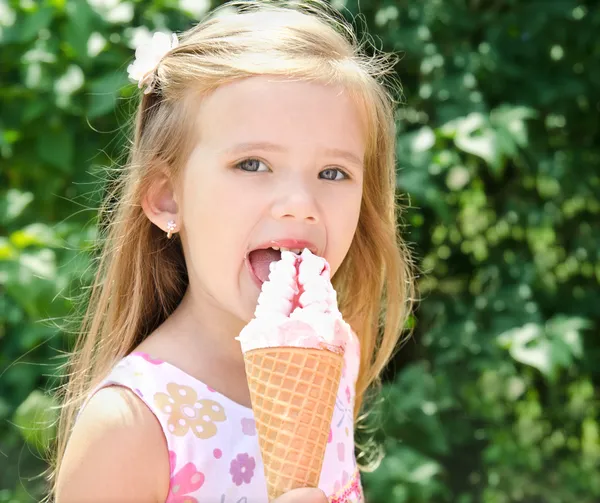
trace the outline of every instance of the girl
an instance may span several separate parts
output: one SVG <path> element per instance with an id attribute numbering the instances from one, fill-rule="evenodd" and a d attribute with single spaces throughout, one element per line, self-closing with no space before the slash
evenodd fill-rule
<path id="1" fill-rule="evenodd" d="M 354 502 L 364 501 L 354 452 L 353 431 L 367 388 L 375 383 L 396 346 L 410 308 L 413 287 L 408 255 L 396 228 L 394 101 L 381 80 L 394 63 L 385 57 L 368 57 L 360 51 L 352 28 L 322 3 L 279 5 L 242 1 L 228 4 L 179 37 L 156 36 L 149 50 L 138 49 L 130 74 L 143 89 L 129 161 L 118 184 L 108 196 L 101 216 L 105 239 L 80 338 L 72 357 L 60 421 L 52 493 L 59 503 L 161 502 L 260 503 L 268 500 L 240 346 L 235 338 L 252 317 L 260 290 L 260 266 L 253 262 L 253 250 L 267 247 L 308 248 L 328 260 L 342 315 L 357 333 L 356 347 L 348 352 L 318 490 L 292 491 L 277 501 Z"/>

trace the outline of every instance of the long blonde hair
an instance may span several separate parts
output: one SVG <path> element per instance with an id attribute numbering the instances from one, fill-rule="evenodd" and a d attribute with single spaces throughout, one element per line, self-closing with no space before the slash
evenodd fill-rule
<path id="1" fill-rule="evenodd" d="M 115 184 L 111 186 L 100 211 L 100 252 L 95 279 L 89 291 L 76 345 L 68 362 L 68 380 L 58 393 L 62 405 L 50 478 L 56 479 L 77 412 L 91 391 L 120 359 L 129 353 L 173 312 L 186 291 L 188 280 L 181 243 L 178 239 L 167 240 L 163 232 L 150 222 L 139 204 L 153 179 L 165 165 L 175 179 L 190 150 L 180 130 L 186 122 L 186 101 L 191 93 L 201 96 L 232 80 L 265 74 L 344 85 L 362 109 L 368 125 L 363 196 L 358 226 L 350 250 L 333 279 L 343 317 L 356 331 L 361 343 L 361 360 L 354 415 L 358 419 L 367 389 L 378 383 L 379 376 L 397 348 L 413 301 L 413 280 L 409 253 L 400 235 L 397 222 L 399 206 L 396 200 L 394 99 L 392 91 L 401 91 L 392 77 L 394 58 L 386 54 L 367 55 L 359 44 L 350 24 L 324 2 L 273 2 L 249 0 L 226 4 L 179 37 L 181 42 L 164 57 L 157 68 L 154 92 L 143 95 L 137 111 L 133 141 L 127 162 Z"/>

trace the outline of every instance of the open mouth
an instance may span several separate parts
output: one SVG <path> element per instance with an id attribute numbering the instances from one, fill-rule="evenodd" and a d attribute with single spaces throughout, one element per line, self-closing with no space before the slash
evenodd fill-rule
<path id="1" fill-rule="evenodd" d="M 290 251 L 299 257 L 306 248 L 285 248 L 277 246 L 273 246 L 268 248 L 253 250 L 246 256 L 246 263 L 257 285 L 261 288 L 263 283 L 269 279 L 269 275 L 271 272 L 271 263 L 281 260 L 281 251 Z M 311 246 L 307 248 L 316 255 L 319 253 L 316 247 Z"/>
<path id="2" fill-rule="evenodd" d="M 248 254 L 248 260 L 252 271 L 262 284 L 267 280 L 270 273 L 270 264 L 279 261 L 281 258 L 281 251 L 273 248 L 268 248 L 266 249 L 254 250 Z"/>
<path id="3" fill-rule="evenodd" d="M 248 254 L 247 259 L 250 271 L 261 284 L 267 281 L 270 273 L 270 265 L 274 262 L 281 260 L 281 251 L 283 250 L 290 251 L 298 255 L 302 254 L 303 249 L 291 249 L 276 247 L 271 247 L 269 248 L 253 250 Z"/>

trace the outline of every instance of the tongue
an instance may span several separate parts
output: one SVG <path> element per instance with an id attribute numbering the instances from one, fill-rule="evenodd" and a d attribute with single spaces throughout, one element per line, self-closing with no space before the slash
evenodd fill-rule
<path id="1" fill-rule="evenodd" d="M 256 275 L 262 282 L 266 282 L 270 273 L 269 267 L 272 262 L 280 261 L 281 257 L 281 252 L 270 248 L 268 249 L 256 250 L 250 253 L 249 260 Z"/>

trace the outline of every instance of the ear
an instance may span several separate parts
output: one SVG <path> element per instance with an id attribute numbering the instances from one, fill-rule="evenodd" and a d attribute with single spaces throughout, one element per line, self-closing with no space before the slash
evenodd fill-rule
<path id="1" fill-rule="evenodd" d="M 161 174 L 154 179 L 146 193 L 142 199 L 141 204 L 143 210 L 149 220 L 166 233 L 170 230 L 174 233 L 180 231 L 180 219 L 178 213 L 178 207 L 176 193 L 171 180 L 166 174 Z M 175 224 L 175 229 L 169 229 L 168 224 L 172 220 Z"/>

